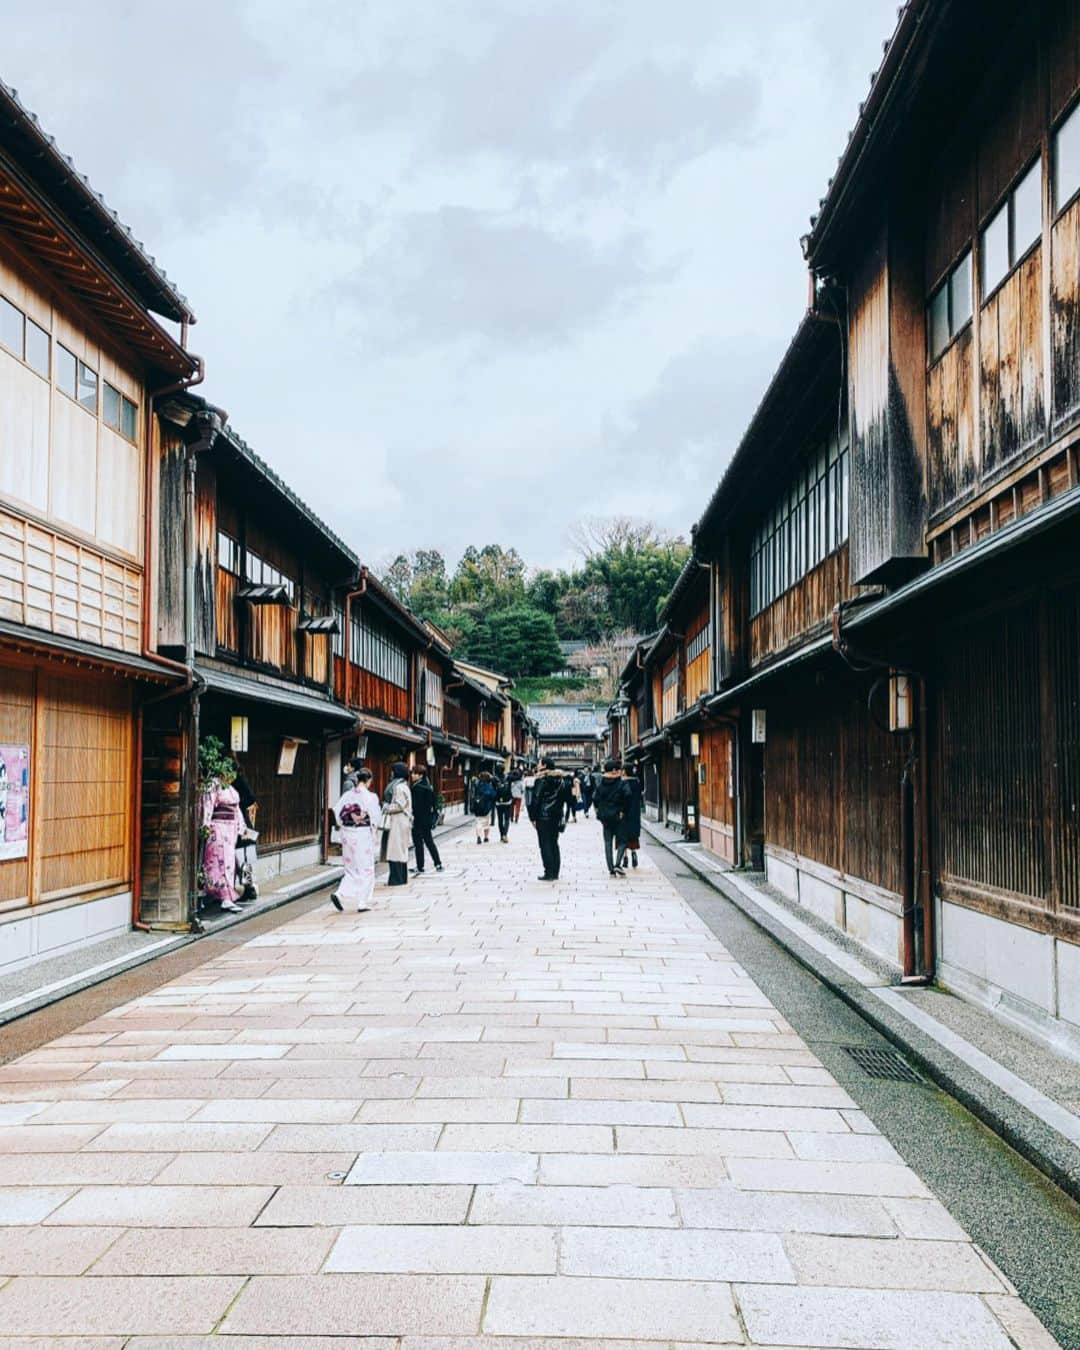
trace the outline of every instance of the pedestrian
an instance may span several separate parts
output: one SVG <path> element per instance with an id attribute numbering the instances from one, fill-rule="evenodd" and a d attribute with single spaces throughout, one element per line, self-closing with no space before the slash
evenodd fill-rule
<path id="1" fill-rule="evenodd" d="M 617 869 L 623 869 L 626 856 L 629 851 L 633 868 L 637 868 L 640 845 L 642 799 L 642 784 L 630 765 L 624 765 L 624 781 L 626 792 L 617 833 L 619 847 L 616 864 Z"/>
<path id="2" fill-rule="evenodd" d="M 508 843 L 508 833 L 510 825 L 513 805 L 512 786 L 508 777 L 501 775 L 495 781 L 495 806 L 500 838 L 500 842 L 504 844 Z"/>
<path id="3" fill-rule="evenodd" d="M 596 795 L 603 777 L 601 766 L 597 763 L 585 772 L 589 780 L 593 805 L 595 806 Z"/>
<path id="4" fill-rule="evenodd" d="M 378 797 L 370 788 L 372 773 L 365 768 L 357 768 L 351 786 L 347 784 L 333 811 L 341 834 L 342 857 L 345 874 L 336 892 L 331 895 L 331 902 L 339 912 L 343 910 L 345 901 L 356 906 L 358 914 L 370 911 L 375 881 L 376 834 L 381 825 L 382 814 Z"/>
<path id="5" fill-rule="evenodd" d="M 236 888 L 240 893 L 240 903 L 254 902 L 258 897 L 258 889 L 255 875 L 257 832 L 255 822 L 258 810 L 258 803 L 253 790 L 235 759 L 233 765 L 235 772 L 234 785 L 238 793 L 242 824 L 236 846 Z"/>
<path id="6" fill-rule="evenodd" d="M 239 892 L 236 886 L 236 845 L 244 821 L 240 806 L 240 796 L 234 784 L 235 768 L 230 764 L 222 767 L 221 774 L 211 782 L 201 797 L 201 823 L 204 834 L 202 869 L 205 881 L 205 894 L 218 901 L 224 911 L 239 911 Z"/>
<path id="7" fill-rule="evenodd" d="M 590 775 L 583 770 L 580 773 L 581 790 L 584 812 L 584 816 L 587 820 L 593 803 L 593 788 Z"/>
<path id="8" fill-rule="evenodd" d="M 383 824 L 387 843 L 386 856 L 389 866 L 388 884 L 392 886 L 406 885 L 408 881 L 408 855 L 412 821 L 412 800 L 408 782 L 409 770 L 406 763 L 398 761 L 392 767 L 392 777 L 384 795 Z"/>
<path id="9" fill-rule="evenodd" d="M 435 795 L 425 767 L 416 766 L 410 772 L 413 821 L 412 826 L 412 837 L 415 854 L 415 874 L 422 875 L 425 871 L 425 847 L 430 853 L 436 872 L 444 871 L 440 855 L 433 838 L 432 832 L 436 817 Z"/>
<path id="10" fill-rule="evenodd" d="M 484 769 L 473 780 L 470 790 L 470 810 L 474 818 L 477 844 L 490 842 L 490 833 L 491 817 L 495 804 L 495 790 L 491 773 Z"/>
<path id="11" fill-rule="evenodd" d="M 600 784 L 594 795 L 594 802 L 597 818 L 602 822 L 605 857 L 609 874 L 616 877 L 624 877 L 625 873 L 615 860 L 613 849 L 627 802 L 628 790 L 622 772 L 621 760 L 610 759 L 605 762 Z"/>
<path id="12" fill-rule="evenodd" d="M 569 784 L 564 774 L 557 770 L 552 759 L 546 756 L 540 763 L 540 772 L 536 775 L 528 805 L 529 816 L 536 829 L 544 871 L 538 880 L 549 881 L 558 880 L 561 867 L 561 853 L 559 845 L 559 836 L 565 828 L 570 809 L 571 794 Z"/>
<path id="13" fill-rule="evenodd" d="M 360 780 L 359 775 L 362 768 L 362 761 L 357 758 L 350 757 L 345 761 L 343 766 L 344 778 L 343 791 L 356 787 Z M 370 782 L 371 774 L 369 773 L 366 781 Z"/>
<path id="14" fill-rule="evenodd" d="M 583 807 L 581 784 L 580 778 L 575 772 L 570 779 L 570 790 L 571 796 L 570 805 L 572 822 L 576 824 L 578 811 Z"/>
<path id="15" fill-rule="evenodd" d="M 511 818 L 513 823 L 519 823 L 525 792 L 525 777 L 520 769 L 514 769 L 509 776 L 511 788 L 512 808 Z"/>

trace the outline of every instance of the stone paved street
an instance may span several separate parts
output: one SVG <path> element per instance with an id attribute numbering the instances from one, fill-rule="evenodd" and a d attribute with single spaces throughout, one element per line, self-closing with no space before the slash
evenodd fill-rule
<path id="1" fill-rule="evenodd" d="M 197 1347 L 214 1335 L 239 1345 L 390 1347 L 472 1350 L 476 1338 L 577 1348 L 582 1341 L 872 1347 L 1044 1347 L 1054 1344 L 986 1259 L 648 859 L 622 883 L 606 876 L 595 822 L 568 828 L 562 882 L 539 883 L 532 829 L 519 825 L 509 846 L 477 847 L 465 832 L 446 847 L 447 873 L 417 880 L 405 894 L 379 889 L 376 912 L 359 917 L 325 907 L 230 948 L 195 971 L 0 1069 L 0 1344 Z"/>

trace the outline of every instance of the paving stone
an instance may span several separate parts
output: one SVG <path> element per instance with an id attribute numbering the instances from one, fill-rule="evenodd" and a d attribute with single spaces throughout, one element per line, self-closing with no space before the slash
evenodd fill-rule
<path id="1" fill-rule="evenodd" d="M 847 1134 L 851 1131 L 842 1113 L 834 1109 L 732 1105 L 726 1104 L 718 1105 L 687 1103 L 683 1108 L 685 1123 L 690 1127 L 751 1130 L 798 1131 Z"/>
<path id="2" fill-rule="evenodd" d="M 24 1275 L 45 1276 L 80 1275 L 125 1232 L 122 1228 L 91 1227 L 85 1228 L 48 1228 L 37 1226 L 5 1228 L 0 1243 L 0 1276 Z"/>
<path id="3" fill-rule="evenodd" d="M 168 1335 L 178 1333 L 210 1333 L 244 1283 L 240 1278 L 183 1278 L 179 1279 L 27 1277 L 17 1278 L 0 1289 L 0 1324 L 8 1336 Z"/>
<path id="4" fill-rule="evenodd" d="M 160 1185 L 156 1186 L 86 1186 L 48 1217 L 48 1224 L 91 1225 L 95 1224 L 147 1228 L 165 1227 L 212 1228 L 245 1226 L 253 1221 L 273 1193 L 272 1188 L 248 1186 L 194 1187 Z"/>
<path id="5" fill-rule="evenodd" d="M 397 1152 L 434 1150 L 439 1140 L 441 1128 L 437 1125 L 317 1124 L 276 1125 L 261 1144 L 261 1150 L 268 1152 L 287 1152 L 376 1151 L 390 1148 Z"/>
<path id="6" fill-rule="evenodd" d="M 67 1125 L 52 1125 L 29 1123 L 22 1125 L 0 1126 L 0 1157 L 20 1153 L 47 1153 L 80 1150 L 103 1131 L 101 1124 Z"/>
<path id="7" fill-rule="evenodd" d="M 484 1330 L 490 1335 L 661 1338 L 665 1335 L 712 1343 L 742 1343 L 743 1337 L 736 1316 L 729 1288 L 723 1284 L 705 1282 L 500 1276 L 493 1279 L 484 1318 Z"/>
<path id="8" fill-rule="evenodd" d="M 194 1116 L 196 1123 L 212 1122 L 288 1123 L 317 1124 L 350 1122 L 356 1114 L 359 1105 L 354 1099 L 332 1100 L 314 1099 L 277 1099 L 261 1097 L 252 1099 L 222 1100 L 203 1104 Z"/>
<path id="9" fill-rule="evenodd" d="M 506 1181 L 533 1181 L 537 1175 L 538 1159 L 535 1154 L 524 1153 L 467 1151 L 428 1153 L 394 1152 L 370 1153 L 359 1157 L 346 1179 L 346 1185 L 429 1184 L 494 1184 Z"/>
<path id="10" fill-rule="evenodd" d="M 543 1185 L 626 1185 L 642 1187 L 717 1187 L 727 1182 L 727 1171 L 722 1158 L 703 1155 L 674 1156 L 657 1154 L 647 1155 L 620 1154 L 612 1155 L 552 1155 L 541 1155 L 539 1180 Z"/>
<path id="11" fill-rule="evenodd" d="M 514 1183 L 477 1187 L 469 1215 L 470 1224 L 539 1225 L 597 1225 L 611 1227 L 674 1227 L 678 1223 L 672 1192 L 661 1188 L 644 1188 L 615 1184 L 607 1186 L 572 1185 L 527 1186 Z"/>
<path id="12" fill-rule="evenodd" d="M 178 1155 L 153 1178 L 155 1184 L 196 1185 L 338 1185 L 354 1161 L 355 1153 L 350 1151 L 342 1153 L 306 1153 L 302 1154 L 264 1153 L 243 1154 L 229 1153 L 194 1153 Z M 328 1174 L 336 1174 L 332 1181 Z"/>
<path id="13" fill-rule="evenodd" d="M 902 1163 L 903 1159 L 886 1139 L 879 1135 L 825 1133 L 794 1131 L 787 1135 L 795 1154 L 800 1158 L 812 1161 L 858 1162 L 883 1162 Z"/>
<path id="14" fill-rule="evenodd" d="M 398 1275 L 340 1275 L 332 1277 L 258 1277 L 250 1281 L 231 1309 L 221 1329 L 223 1335 L 254 1334 L 267 1336 L 320 1335 L 343 1335 L 470 1334 L 478 1331 L 485 1288 L 484 1278 L 468 1276 Z"/>
<path id="15" fill-rule="evenodd" d="M 403 1273 L 554 1274 L 558 1266 L 555 1228 L 482 1226 L 464 1228 L 421 1226 L 370 1226 L 346 1226 L 337 1240 L 324 1268 L 329 1272 Z"/>
<path id="16" fill-rule="evenodd" d="M 0 1156 L 0 1184 L 21 1186 L 51 1184 L 70 1186 L 99 1183 L 142 1184 L 154 1180 L 175 1155 L 169 1154 L 142 1154 L 138 1155 L 70 1153 L 51 1154 L 43 1153 Z"/>
<path id="17" fill-rule="evenodd" d="M 986 1305 L 976 1295 L 923 1291 L 916 1297 L 905 1291 L 812 1288 L 737 1284 L 735 1291 L 743 1318 L 752 1340 L 771 1345 L 830 1347 L 862 1347 L 877 1350 L 1007 1350 L 1011 1342 Z"/>
<path id="18" fill-rule="evenodd" d="M 729 1164 L 729 1171 L 735 1184 L 747 1190 L 759 1190 L 834 1193 L 838 1194 L 927 1197 L 929 1193 L 924 1184 L 905 1166 L 882 1163 L 820 1163 L 780 1159 L 766 1161 L 733 1157 Z"/>
<path id="19" fill-rule="evenodd" d="M 206 1105 L 201 1098 L 175 1099 L 131 1099 L 119 1100 L 114 1098 L 103 1101 L 80 1101 L 51 1103 L 36 1119 L 42 1123 L 93 1123 L 105 1125 L 123 1122 L 184 1122 Z"/>
<path id="20" fill-rule="evenodd" d="M 241 1151 L 255 1150 L 271 1132 L 271 1125 L 220 1123 L 140 1123 L 128 1122 L 108 1126 L 85 1146 L 85 1151 L 92 1152 Z"/>
<path id="21" fill-rule="evenodd" d="M 908 1238 L 958 1241 L 966 1239 L 966 1233 L 937 1199 L 911 1199 L 895 1197 L 887 1197 L 882 1199 L 882 1204 L 895 1223 L 901 1235 Z"/>
<path id="22" fill-rule="evenodd" d="M 473 1194 L 472 1186 L 424 1185 L 407 1186 L 393 1185 L 343 1187 L 339 1185 L 281 1186 L 254 1222 L 256 1226 L 282 1227 L 339 1226 L 353 1224 L 459 1225 L 464 1223 Z"/>
<path id="23" fill-rule="evenodd" d="M 445 1127 L 439 1142 L 439 1150 L 561 1153 L 611 1153 L 614 1148 L 614 1130 L 608 1125 L 532 1125 L 524 1124 L 502 1125 L 460 1125 L 450 1124 Z"/>
<path id="24" fill-rule="evenodd" d="M 803 1195 L 741 1191 L 730 1185 L 706 1189 L 678 1189 L 674 1195 L 684 1224 L 687 1228 L 733 1229 L 796 1233 L 803 1232 L 827 1234 L 895 1237 L 896 1229 L 883 1201 L 875 1198 L 807 1194 Z"/>
<path id="25" fill-rule="evenodd" d="M 779 1237 L 775 1234 L 702 1230 L 577 1228 L 569 1227 L 562 1230 L 559 1270 L 565 1275 L 613 1278 L 706 1281 L 750 1281 L 772 1283 L 796 1282 L 796 1277 Z"/>
<path id="26" fill-rule="evenodd" d="M 74 1193 L 70 1188 L 50 1187 L 1 1187 L 0 1192 L 0 1226 L 37 1224 L 56 1209 Z"/>
<path id="27" fill-rule="evenodd" d="M 590 1100 L 532 1100 L 521 1103 L 521 1119 L 523 1123 L 538 1124 L 581 1124 L 679 1126 L 683 1123 L 677 1103 L 644 1101 Z"/>
<path id="28" fill-rule="evenodd" d="M 289 1229 L 220 1228 L 203 1241 L 193 1241 L 191 1232 L 184 1228 L 141 1229 L 128 1232 L 93 1265 L 92 1275 L 188 1276 L 209 1275 L 292 1274 L 316 1273 L 321 1267 L 336 1236 L 331 1228 Z"/>
<path id="29" fill-rule="evenodd" d="M 650 1126 L 620 1125 L 616 1130 L 619 1153 L 715 1153 L 727 1158 L 791 1158 L 795 1157 L 786 1135 L 774 1130 L 697 1130 L 686 1128 L 679 1130 L 655 1129 Z"/>
<path id="30" fill-rule="evenodd" d="M 787 1237 L 784 1244 L 801 1284 L 886 1289 L 941 1290 L 959 1292 L 1005 1292 L 1001 1283 L 969 1242 L 941 1242 L 793 1234 Z"/>
<path id="31" fill-rule="evenodd" d="M 410 1124 L 435 1123 L 469 1123 L 512 1124 L 518 1119 L 520 1103 L 516 1098 L 489 1100 L 442 1098 L 406 1101 L 368 1101 L 363 1103 L 356 1116 L 357 1122 Z M 539 1102 L 530 1102 L 525 1105 L 539 1105 Z"/>
<path id="32" fill-rule="evenodd" d="M 992 1294 L 984 1296 L 984 1301 L 1001 1323 L 1020 1350 L 1059 1350 L 1058 1344 L 1031 1310 L 1017 1296 Z"/>

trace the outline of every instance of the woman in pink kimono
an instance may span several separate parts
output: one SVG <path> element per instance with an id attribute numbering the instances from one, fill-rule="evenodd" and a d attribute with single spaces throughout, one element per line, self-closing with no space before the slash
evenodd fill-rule
<path id="1" fill-rule="evenodd" d="M 205 894 L 220 901 L 222 910 L 239 911 L 241 907 L 236 903 L 240 895 L 235 886 L 237 838 L 244 823 L 240 805 L 240 797 L 231 777 L 221 776 L 202 796 L 202 825 L 207 832 L 203 853 L 203 871 L 205 878 Z"/>
<path id="2" fill-rule="evenodd" d="M 331 895 L 331 901 L 339 912 L 344 909 L 344 901 L 355 906 L 358 913 L 369 912 L 374 888 L 377 845 L 376 840 L 382 816 L 379 798 L 370 790 L 371 770 L 362 769 L 357 772 L 355 785 L 346 789 L 334 807 L 334 814 L 340 828 L 345 875 L 336 892 Z"/>

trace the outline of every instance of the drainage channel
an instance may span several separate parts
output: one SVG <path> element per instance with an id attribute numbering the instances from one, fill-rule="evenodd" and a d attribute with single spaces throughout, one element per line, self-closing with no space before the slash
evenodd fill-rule
<path id="1" fill-rule="evenodd" d="M 1080 1249 L 1080 1207 L 939 1086 L 923 1077 L 894 1046 L 745 914 L 696 875 L 688 875 L 669 852 L 656 847 L 649 856 L 732 955 L 740 963 L 831 1074 L 1005 1275 L 1066 1350 L 1080 1350 L 1080 1280 L 1076 1279 L 1076 1254 Z"/>

